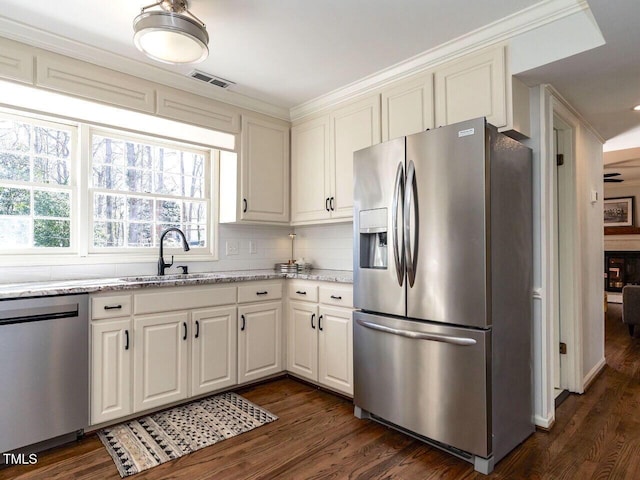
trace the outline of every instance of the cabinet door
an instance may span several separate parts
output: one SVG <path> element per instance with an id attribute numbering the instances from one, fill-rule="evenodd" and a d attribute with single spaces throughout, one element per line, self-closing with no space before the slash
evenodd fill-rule
<path id="1" fill-rule="evenodd" d="M 236 306 L 193 311 L 191 317 L 191 327 L 190 334 L 192 338 L 191 361 L 191 387 L 190 396 L 202 394 L 236 384 L 237 375 L 236 324 Z"/>
<path id="2" fill-rule="evenodd" d="M 318 335 L 319 351 L 319 383 L 349 395 L 353 395 L 353 350 L 352 327 L 352 310 L 320 306 L 319 313 Z"/>
<path id="3" fill-rule="evenodd" d="M 433 82 L 433 73 L 402 82 L 382 91 L 382 141 L 421 132 L 434 127 Z"/>
<path id="4" fill-rule="evenodd" d="M 331 195 L 329 163 L 329 116 L 325 116 L 296 125 L 292 129 L 292 222 L 302 222 L 327 219 L 331 216 L 328 207 L 328 199 Z"/>
<path id="5" fill-rule="evenodd" d="M 291 372 L 316 382 L 318 381 L 318 310 L 317 305 L 300 302 L 289 302 L 289 308 L 287 337 L 288 347 L 288 354 L 287 359 L 288 365 L 287 369 Z"/>
<path id="6" fill-rule="evenodd" d="M 91 425 L 96 424 L 128 415 L 132 413 L 131 384 L 131 354 L 132 340 L 131 321 L 128 317 L 123 319 L 109 320 L 92 323 L 91 328 L 92 343 L 91 352 L 92 357 L 91 378 Z"/>
<path id="7" fill-rule="evenodd" d="M 185 312 L 134 317 L 135 344 L 134 355 L 134 412 L 140 411 L 159 406 L 186 398 L 187 394 L 188 329 L 189 315 Z"/>
<path id="8" fill-rule="evenodd" d="M 435 90 L 436 126 L 441 126 L 475 118 L 485 116 L 488 122 L 497 127 L 505 126 L 507 121 L 505 61 L 503 48 L 495 48 L 478 54 L 466 56 L 463 59 L 444 66 L 435 72 Z"/>
<path id="9" fill-rule="evenodd" d="M 238 307 L 238 382 L 242 383 L 259 379 L 263 377 L 277 373 L 282 370 L 281 361 L 281 334 L 282 302 L 269 302 Z"/>
<path id="10" fill-rule="evenodd" d="M 242 119 L 241 168 L 241 219 L 284 223 L 289 223 L 289 129 L 285 126 L 244 115 Z"/>
<path id="11" fill-rule="evenodd" d="M 353 214 L 353 152 L 370 146 L 380 142 L 380 98 L 378 94 L 374 96 L 346 105 L 333 111 L 330 116 L 331 136 L 331 158 L 332 200 L 330 204 L 332 218 L 351 218 Z"/>

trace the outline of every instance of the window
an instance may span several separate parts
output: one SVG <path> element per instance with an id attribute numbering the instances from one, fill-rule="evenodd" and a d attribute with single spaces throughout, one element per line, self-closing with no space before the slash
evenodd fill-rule
<path id="1" fill-rule="evenodd" d="M 66 125 L 0 114 L 0 246 L 9 252 L 46 252 L 51 251 L 70 252 L 73 245 L 74 234 L 72 227 L 73 206 L 76 193 L 76 182 L 73 174 L 77 128 Z"/>
<path id="2" fill-rule="evenodd" d="M 81 121 L 60 120 L 39 114 L 23 112 L 0 107 L 0 261 L 4 264 L 43 264 L 100 263 L 118 253 L 118 261 L 144 262 L 157 259 L 160 235 L 168 227 L 177 227 L 184 232 L 190 247 L 189 260 L 215 260 L 215 231 L 212 192 L 214 188 L 212 163 L 215 150 L 205 145 L 218 137 L 207 137 L 204 130 L 186 125 L 183 133 L 201 144 L 196 145 L 177 139 L 161 138 L 152 134 L 135 133 L 105 126 L 98 127 Z M 164 239 L 165 248 L 182 248 L 180 237 L 172 233 Z M 104 118 L 115 125 L 120 120 L 112 113 Z M 150 128 L 143 120 L 139 119 L 144 128 Z M 161 124 L 163 119 L 152 118 Z"/>
<path id="3" fill-rule="evenodd" d="M 165 228 L 174 227 L 182 229 L 192 250 L 209 248 L 209 214 L 210 210 L 209 177 L 209 151 L 176 144 L 165 144 L 145 138 L 136 138 L 96 130 L 91 132 L 91 175 L 90 192 L 92 217 L 90 237 L 91 251 L 114 251 L 118 249 L 158 248 L 160 235 Z M 180 239 L 173 235 L 166 238 L 167 246 L 181 246 Z"/>

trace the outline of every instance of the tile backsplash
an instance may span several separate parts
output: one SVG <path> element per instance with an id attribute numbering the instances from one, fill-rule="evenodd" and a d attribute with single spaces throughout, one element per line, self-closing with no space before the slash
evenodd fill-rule
<path id="1" fill-rule="evenodd" d="M 272 269 L 275 263 L 287 261 L 291 255 L 291 241 L 288 234 L 294 230 L 296 234 L 294 255 L 296 259 L 303 258 L 317 268 L 341 270 L 352 270 L 352 223 L 300 227 L 284 227 L 224 224 L 219 226 L 218 237 L 219 261 L 191 262 L 176 261 L 175 265 L 186 264 L 191 272 L 223 271 L 253 269 Z M 156 260 L 142 263 L 111 263 L 83 265 L 79 264 L 42 266 L 0 266 L 0 283 L 12 283 L 72 279 L 109 278 L 127 276 L 152 275 L 156 273 Z M 174 265 L 167 273 L 179 273 Z"/>

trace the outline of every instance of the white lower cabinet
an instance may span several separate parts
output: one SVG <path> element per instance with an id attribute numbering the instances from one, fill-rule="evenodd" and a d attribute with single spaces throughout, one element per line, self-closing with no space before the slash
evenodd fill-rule
<path id="1" fill-rule="evenodd" d="M 259 379 L 282 371 L 281 346 L 282 301 L 275 301 L 238 306 L 238 382 L 243 383 Z"/>
<path id="2" fill-rule="evenodd" d="M 350 306 L 352 297 L 352 288 L 343 286 L 331 286 L 308 282 L 292 282 L 289 291 L 289 300 L 287 333 L 288 343 L 287 370 L 294 374 L 348 395 L 353 395 L 352 309 L 344 307 Z M 317 304 L 318 298 L 323 303 Z M 342 305 L 337 307 L 332 305 Z"/>
<path id="3" fill-rule="evenodd" d="M 233 385 L 237 382 L 237 353 L 235 348 L 237 339 L 236 328 L 236 305 L 229 307 L 217 308 L 194 311 L 191 317 L 191 334 L 192 340 L 191 347 L 191 384 L 190 395 L 194 396 L 206 393 Z"/>
<path id="4" fill-rule="evenodd" d="M 131 390 L 131 337 L 132 333 L 131 319 L 127 317 L 118 319 L 92 322 L 91 329 L 91 338 L 92 342 L 91 359 L 92 364 L 91 371 L 91 423 L 95 424 L 122 417 L 132 413 Z"/>
<path id="5" fill-rule="evenodd" d="M 142 411 L 187 398 L 188 388 L 188 336 L 189 312 L 178 312 L 153 315 L 134 317 L 134 384 L 133 388 L 134 412 Z"/>

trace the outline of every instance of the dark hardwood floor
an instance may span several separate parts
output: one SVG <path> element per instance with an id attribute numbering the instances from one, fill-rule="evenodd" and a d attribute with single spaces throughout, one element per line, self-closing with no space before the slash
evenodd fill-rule
<path id="1" fill-rule="evenodd" d="M 329 478 L 396 479 L 479 479 L 487 477 L 474 472 L 470 464 L 373 422 L 355 419 L 350 401 L 290 379 L 283 379 L 237 391 L 248 399 L 266 408 L 280 417 L 278 421 L 136 475 L 134 479 L 256 479 L 273 478 L 296 479 Z M 585 395 L 571 395 L 556 411 L 556 423 L 550 432 L 538 431 L 496 466 L 491 479 L 640 479 L 640 338 L 631 338 L 620 320 L 620 306 L 611 304 L 606 325 L 606 350 L 607 366 Z M 31 466 L 13 466 L 0 470 L 0 479 L 120 479 L 119 475 L 110 457 L 95 435 L 90 435 L 78 442 L 40 454 L 38 464 Z"/>

